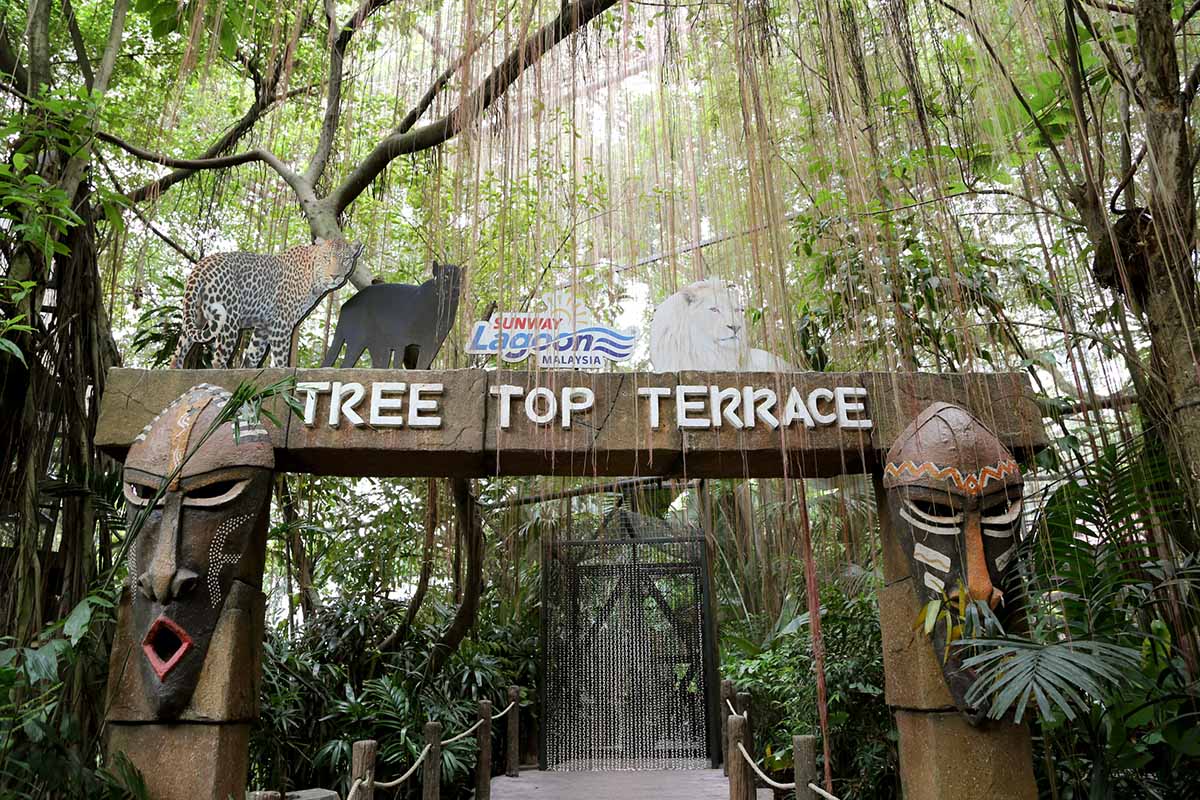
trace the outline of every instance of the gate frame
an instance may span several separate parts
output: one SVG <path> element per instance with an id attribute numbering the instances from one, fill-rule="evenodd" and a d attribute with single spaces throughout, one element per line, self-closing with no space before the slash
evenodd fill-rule
<path id="1" fill-rule="evenodd" d="M 694 544 L 699 554 L 695 565 L 699 574 L 701 612 L 700 649 L 705 717 L 705 745 L 710 767 L 716 769 L 721 765 L 723 758 L 719 718 L 720 682 L 716 636 L 716 611 L 712 590 L 707 535 L 697 526 L 686 526 L 690 534 L 671 537 L 623 537 L 608 539 L 555 539 L 542 542 L 539 572 L 539 596 L 541 607 L 539 626 L 538 679 L 538 701 L 541 712 L 538 728 L 538 769 L 544 771 L 548 770 L 546 754 L 547 716 L 547 678 L 548 660 L 547 649 L 549 595 L 547 566 L 550 562 L 553 549 L 558 545 L 583 546 L 599 543 L 627 544 L 633 547 L 636 562 L 637 546 L 661 544 Z"/>

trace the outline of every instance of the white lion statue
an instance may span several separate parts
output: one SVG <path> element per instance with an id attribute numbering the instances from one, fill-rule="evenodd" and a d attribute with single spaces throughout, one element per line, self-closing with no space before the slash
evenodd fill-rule
<path id="1" fill-rule="evenodd" d="M 650 328 L 650 356 L 655 372 L 672 372 L 686 370 L 723 371 L 779 371 L 792 369 L 786 361 L 765 350 L 750 348 L 747 342 L 744 309 L 735 285 L 724 281 L 710 279 L 690 284 L 669 297 L 656 309 Z"/>

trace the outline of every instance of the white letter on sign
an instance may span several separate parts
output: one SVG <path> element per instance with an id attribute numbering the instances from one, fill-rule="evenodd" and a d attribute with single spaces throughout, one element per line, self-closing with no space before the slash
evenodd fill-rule
<path id="1" fill-rule="evenodd" d="M 710 428 L 711 420 L 707 415 L 700 417 L 689 417 L 688 413 L 692 411 L 704 412 L 704 400 L 687 400 L 688 396 L 704 396 L 708 394 L 708 388 L 700 385 L 681 385 L 676 387 L 676 400 L 677 422 L 678 427 L 682 429 L 689 428 Z"/>
<path id="2" fill-rule="evenodd" d="M 571 425 L 571 414 L 576 411 L 584 411 L 593 407 L 595 399 L 594 391 L 585 387 L 564 387 L 562 391 L 561 408 L 561 424 L 564 429 L 569 429 Z M 579 396 L 579 400 L 571 399 L 575 396 Z"/>
<path id="3" fill-rule="evenodd" d="M 660 400 L 664 397 L 669 396 L 671 392 L 670 388 L 662 387 L 639 387 L 638 392 L 639 396 L 646 397 L 650 400 L 649 409 L 649 420 L 651 429 L 655 430 L 659 429 L 661 424 L 660 415 Z"/>
<path id="4" fill-rule="evenodd" d="M 318 395 L 330 390 L 330 382 L 299 382 L 296 387 L 298 392 L 305 392 L 305 396 L 303 423 L 308 427 L 313 427 L 315 424 L 316 406 Z"/>
<path id="5" fill-rule="evenodd" d="M 735 387 L 720 389 L 713 385 L 710 389 L 710 409 L 712 425 L 718 428 L 722 427 L 723 420 L 729 422 L 734 428 L 740 429 L 744 427 L 743 420 L 737 412 L 741 403 L 742 395 L 741 391 Z"/>
<path id="6" fill-rule="evenodd" d="M 375 382 L 372 387 L 369 419 L 371 426 L 386 427 L 401 427 L 403 423 L 403 414 L 393 416 L 382 414 L 386 410 L 400 410 L 403 402 L 402 397 L 384 397 L 384 392 L 395 392 L 404 393 L 407 384 L 403 382 Z"/>
<path id="7" fill-rule="evenodd" d="M 782 422 L 784 427 L 788 427 L 798 420 L 802 420 L 807 428 L 814 428 L 815 424 L 806 405 L 803 397 L 798 388 L 792 386 L 784 409 Z"/>
<path id="8" fill-rule="evenodd" d="M 743 387 L 743 414 L 746 427 L 755 427 L 757 418 L 773 429 L 779 428 L 779 422 L 772 412 L 777 402 L 777 397 L 774 391 L 768 388 L 755 389 L 751 387 Z"/>
<path id="9" fill-rule="evenodd" d="M 848 429 L 868 429 L 872 427 L 872 420 L 860 417 L 853 419 L 848 415 L 852 412 L 857 415 L 866 410 L 863 402 L 850 402 L 850 398 L 864 398 L 868 395 L 864 387 L 837 387 L 835 391 L 835 404 L 837 419 L 840 427 Z"/>
<path id="10" fill-rule="evenodd" d="M 335 381 L 332 385 L 329 418 L 329 426 L 336 428 L 340 426 L 340 417 L 344 415 L 354 426 L 359 427 L 365 424 L 363 419 L 353 408 L 363 399 L 365 392 L 363 385 L 357 382 L 343 383 Z"/>
<path id="11" fill-rule="evenodd" d="M 440 395 L 444 387 L 442 383 L 413 383 L 410 388 L 408 414 L 408 427 L 413 428 L 436 428 L 441 426 L 442 422 L 441 416 L 422 416 L 422 412 L 429 411 L 436 412 L 439 408 L 439 400 L 422 398 L 422 393 L 427 393 L 431 395 Z"/>
<path id="12" fill-rule="evenodd" d="M 491 395 L 498 398 L 499 416 L 499 428 L 506 431 L 511 425 L 511 404 L 514 398 L 520 398 L 525 391 L 521 386 L 504 384 L 497 386 L 492 386 L 490 390 Z"/>
<path id="13" fill-rule="evenodd" d="M 813 418 L 818 425 L 828 425 L 835 422 L 838 419 L 836 413 L 822 413 L 819 409 L 817 404 L 819 400 L 827 402 L 833 400 L 834 396 L 833 392 L 826 388 L 816 388 L 811 391 L 808 397 L 808 406 Z"/>
<path id="14" fill-rule="evenodd" d="M 557 402 L 555 394 L 551 389 L 544 387 L 537 387 L 527 394 L 525 400 L 525 409 L 527 417 L 536 424 L 542 425 L 552 422 L 557 415 Z M 542 398 L 546 405 L 546 410 L 543 414 L 536 411 L 538 398 Z"/>

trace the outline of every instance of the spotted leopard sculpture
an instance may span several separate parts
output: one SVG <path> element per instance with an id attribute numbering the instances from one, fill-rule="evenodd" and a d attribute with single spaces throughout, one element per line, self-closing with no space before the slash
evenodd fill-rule
<path id="1" fill-rule="evenodd" d="M 248 329 L 253 333 L 242 360 L 243 367 L 259 367 L 270 349 L 273 367 L 286 367 L 290 358 L 292 334 L 325 294 L 338 288 L 346 282 L 363 248 L 362 244 L 320 239 L 317 244 L 294 247 L 277 256 L 240 252 L 215 254 L 200 261 L 188 277 L 183 300 L 183 322 L 179 346 L 172 361 L 172 368 L 181 368 L 195 345 L 211 342 L 213 346 L 213 368 L 229 367 L 241 332 Z"/>

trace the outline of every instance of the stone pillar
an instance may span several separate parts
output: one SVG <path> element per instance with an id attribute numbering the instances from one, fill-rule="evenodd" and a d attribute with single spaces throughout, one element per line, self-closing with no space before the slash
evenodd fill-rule
<path id="1" fill-rule="evenodd" d="M 108 675 L 105 752 L 109 760 L 122 756 L 141 772 L 151 800 L 225 800 L 245 797 L 250 729 L 258 715 L 265 600 L 262 590 L 274 462 L 270 432 L 244 413 L 236 424 L 227 408 L 233 396 L 222 388 L 200 383 L 185 392 L 148 425 L 128 451 L 123 478 L 132 540 L 128 546 L 129 580 L 121 598 Z"/>
<path id="2" fill-rule="evenodd" d="M 920 609 L 906 558 L 893 531 L 886 496 L 879 474 L 874 478 L 883 553 L 884 586 L 878 594 L 884 654 L 885 697 L 894 714 L 898 726 L 901 779 L 905 797 L 914 800 L 962 800 L 968 798 L 995 800 L 1036 800 L 1038 795 L 1033 772 L 1031 738 L 1027 726 L 988 721 L 977 727 L 970 725 L 954 706 L 931 643 L 921 630 L 912 629 Z"/>
<path id="3" fill-rule="evenodd" d="M 110 662 L 105 752 L 108 759 L 122 752 L 143 775 L 151 800 L 222 800 L 245 797 L 250 729 L 257 718 L 264 630 L 265 595 L 257 588 L 237 582 L 226 599 L 191 701 L 175 721 L 157 721 L 141 689 L 137 659 L 142 657 L 142 647 L 135 634 L 129 589 L 123 592 Z M 261 516 L 262 530 L 254 532 L 266 549 L 266 514 Z"/>

